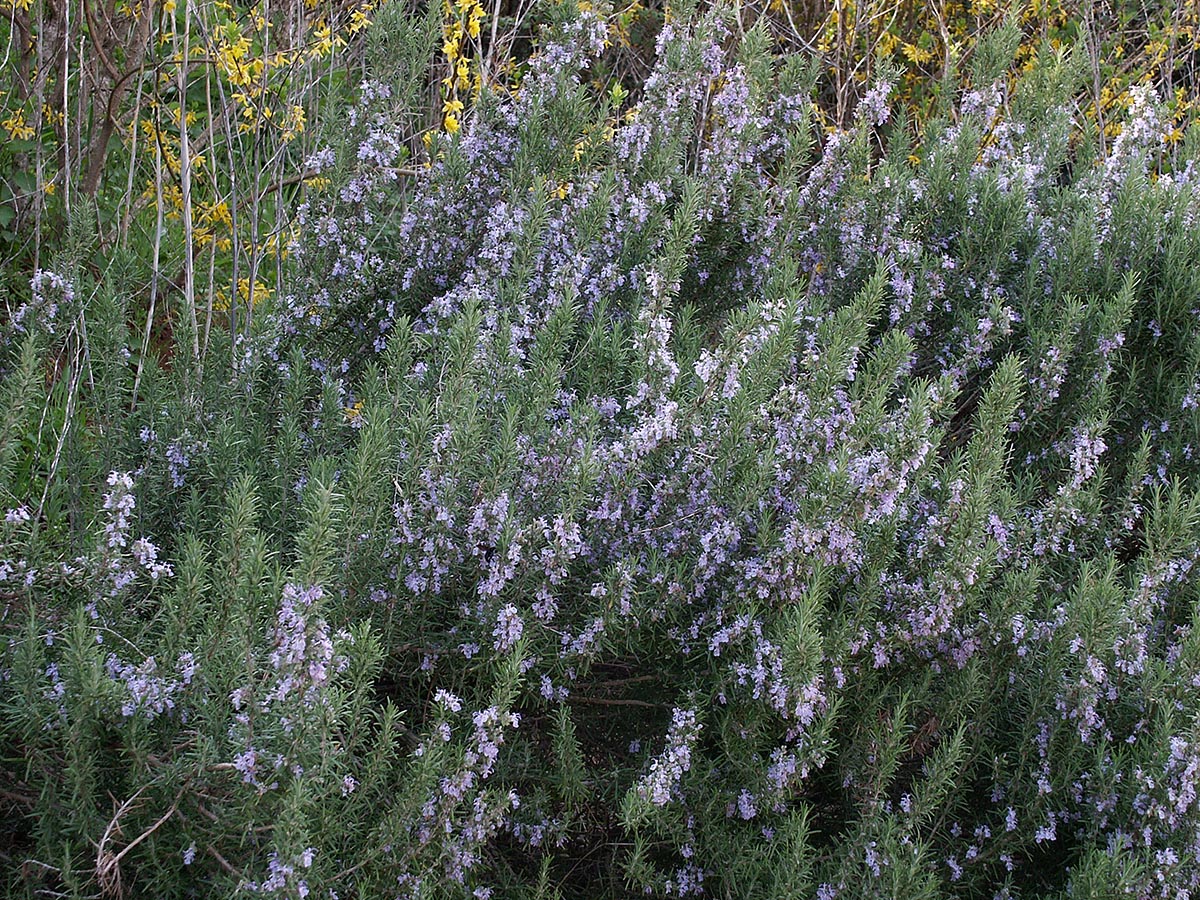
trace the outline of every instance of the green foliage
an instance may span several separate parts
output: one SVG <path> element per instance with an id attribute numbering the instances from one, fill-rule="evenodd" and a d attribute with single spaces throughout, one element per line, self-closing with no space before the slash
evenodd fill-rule
<path id="1" fill-rule="evenodd" d="M 604 65 L 610 20 L 566 5 L 536 11 L 546 21 L 512 91 L 484 90 L 461 124 L 423 141 L 435 38 L 455 9 L 387 10 L 364 65 L 391 93 L 369 84 L 325 158 L 331 190 L 296 211 L 306 228 L 280 302 L 248 323 L 214 323 L 200 356 L 176 306 L 154 349 L 123 286 L 139 266 L 131 254 L 92 272 L 82 212 L 55 271 L 38 272 L 0 331 L 0 672 L 0 869 L 6 895 L 474 897 L 669 896 L 897 898 L 1172 896 L 1197 887 L 1200 635 L 1195 629 L 1200 406 L 1194 146 L 1168 140 L 1169 109 L 1138 92 L 1121 141 L 1080 143 L 1063 107 L 1084 72 L 1080 56 L 1047 54 L 1012 91 L 997 83 L 1025 42 L 1015 22 L 980 44 L 966 91 L 944 80 L 937 117 L 916 137 L 878 94 L 826 135 L 815 125 L 822 84 L 811 58 L 775 54 L 767 22 L 744 29 L 732 10 L 671 10 L 652 69 L 629 96 L 587 79 Z"/>

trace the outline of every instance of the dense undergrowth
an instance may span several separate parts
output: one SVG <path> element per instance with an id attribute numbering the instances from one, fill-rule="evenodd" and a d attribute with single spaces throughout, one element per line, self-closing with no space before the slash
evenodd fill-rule
<path id="1" fill-rule="evenodd" d="M 552 897 L 686 896 L 812 898 L 1188 897 L 1200 889 L 1200 636 L 1195 626 L 1200 414 L 1198 128 L 1180 129 L 1179 100 L 1143 82 L 1103 126 L 1079 103 L 1095 80 L 1086 42 L 1030 55 L 1019 18 L 989 30 L 922 108 L 899 66 L 881 62 L 838 122 L 828 70 L 809 51 L 783 52 L 771 18 L 747 28 L 727 9 L 672 8 L 635 83 L 610 78 L 618 22 L 590 8 L 542 6 L 513 90 L 478 90 L 428 74 L 464 56 L 477 3 L 419 11 L 383 7 L 360 62 L 366 79 L 299 165 L 321 187 L 295 200 L 295 236 L 275 294 L 212 317 L 185 291 L 165 304 L 171 326 L 151 334 L 136 248 L 106 247 L 105 268 L 95 266 L 98 229 L 81 203 L 0 332 L 0 598 L 3 602 L 0 866 L 9 896 Z"/>

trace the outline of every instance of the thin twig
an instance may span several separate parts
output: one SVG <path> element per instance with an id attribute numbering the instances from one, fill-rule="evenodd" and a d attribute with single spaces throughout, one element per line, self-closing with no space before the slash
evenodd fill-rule
<path id="1" fill-rule="evenodd" d="M 216 849 L 210 845 L 206 847 L 206 851 L 215 859 L 222 869 L 240 880 L 244 877 L 241 872 L 231 865 Z"/>
<path id="2" fill-rule="evenodd" d="M 581 703 L 597 705 L 622 706 L 630 706 L 655 709 L 663 709 L 668 708 L 668 704 L 656 703 L 632 699 L 587 697 L 574 694 L 567 696 L 567 702 Z"/>

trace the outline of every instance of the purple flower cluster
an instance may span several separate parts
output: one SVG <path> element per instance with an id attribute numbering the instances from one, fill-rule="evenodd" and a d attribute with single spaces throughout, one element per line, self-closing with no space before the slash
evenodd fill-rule
<path id="1" fill-rule="evenodd" d="M 456 747 L 449 714 L 459 714 L 463 708 L 461 699 L 441 689 L 435 697 L 439 717 L 430 734 L 415 750 L 433 784 L 421 805 L 418 818 L 410 827 L 411 842 L 399 864 L 409 870 L 399 877 L 403 897 L 419 897 L 424 879 L 418 872 L 421 858 L 432 853 L 442 876 L 452 883 L 465 886 L 482 860 L 487 843 L 502 829 L 512 825 L 512 813 L 522 805 L 516 791 L 498 792 L 487 790 L 487 782 L 493 777 L 508 730 L 519 727 L 520 716 L 493 706 L 472 713 L 470 731 L 463 733 L 463 742 Z"/>
<path id="2" fill-rule="evenodd" d="M 54 271 L 38 269 L 30 280 L 31 299 L 13 312 L 10 321 L 11 325 L 20 333 L 26 333 L 35 329 L 40 329 L 53 334 L 58 323 L 60 311 L 69 311 L 75 299 L 75 288 L 72 282 Z"/>
<path id="3" fill-rule="evenodd" d="M 102 507 L 104 511 L 103 537 L 97 560 L 79 559 L 75 568 L 99 567 L 106 583 L 106 596 L 117 597 L 143 575 L 156 582 L 174 574 L 172 566 L 159 560 L 159 551 L 155 544 L 143 536 L 130 541 L 133 514 L 136 507 L 133 478 L 130 474 L 113 471 L 106 480 L 111 490 L 104 495 Z"/>
<path id="4" fill-rule="evenodd" d="M 310 846 L 285 863 L 278 853 L 273 851 L 268 860 L 268 876 L 260 881 L 248 881 L 244 883 L 244 889 L 254 893 L 271 894 L 279 897 L 304 899 L 310 895 L 310 889 L 306 879 L 302 875 L 303 871 L 311 868 L 317 851 Z"/>
<path id="5" fill-rule="evenodd" d="M 510 650 L 520 639 L 524 629 L 524 624 L 516 607 L 510 603 L 501 609 L 493 633 L 495 637 L 494 648 L 502 652 Z"/>
<path id="6" fill-rule="evenodd" d="M 329 680 L 335 664 L 333 642 L 326 624 L 320 617 L 310 621 L 310 612 L 324 597 L 324 591 L 316 585 L 305 588 L 290 583 L 284 586 L 274 633 L 274 648 L 270 656 L 270 664 L 278 673 L 276 683 L 268 694 L 268 701 L 285 701 L 293 696 L 299 696 L 307 706 L 317 701 L 321 690 Z"/>
<path id="7" fill-rule="evenodd" d="M 314 755 L 308 741 L 328 727 L 335 712 L 331 707 L 331 693 L 349 666 L 355 638 L 346 631 L 333 632 L 320 613 L 328 597 L 320 585 L 305 586 L 290 582 L 284 585 L 272 624 L 265 635 L 266 650 L 252 678 L 243 682 L 228 695 L 233 719 L 228 731 L 233 767 L 242 783 L 251 785 L 259 795 L 279 789 L 288 779 L 299 780 L 309 776 L 309 768 L 331 768 L 327 786 L 342 796 L 353 794 L 359 784 L 334 746 L 323 747 Z"/>
<path id="8" fill-rule="evenodd" d="M 651 763 L 649 770 L 637 787 L 638 794 L 655 806 L 663 806 L 678 796 L 680 778 L 692 768 L 692 751 L 702 727 L 694 710 L 677 708 L 673 710 L 665 748 Z"/>
<path id="9" fill-rule="evenodd" d="M 104 526 L 105 542 L 108 548 L 119 548 L 127 546 L 126 534 L 130 527 L 130 518 L 136 505 L 136 499 L 133 493 L 134 482 L 130 474 L 113 471 L 106 481 L 113 490 L 104 495 L 103 509 L 109 513 L 109 517 Z"/>
<path id="10" fill-rule="evenodd" d="M 128 717 L 140 714 L 149 720 L 176 708 L 177 699 L 193 681 L 196 671 L 196 660 L 192 653 L 180 654 L 173 675 L 160 674 L 155 656 L 148 657 L 138 666 L 121 661 L 114 653 L 109 655 L 106 665 L 108 677 L 121 684 L 126 695 L 121 704 L 121 715 Z"/>

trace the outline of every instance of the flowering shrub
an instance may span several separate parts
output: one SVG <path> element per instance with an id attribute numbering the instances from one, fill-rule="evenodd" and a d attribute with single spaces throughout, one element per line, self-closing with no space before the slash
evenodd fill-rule
<path id="1" fill-rule="evenodd" d="M 1200 650 L 1193 628 L 1200 503 L 1195 490 L 1200 366 L 1194 142 L 1167 142 L 1161 102 L 1145 90 L 1106 155 L 1075 141 L 1064 98 L 1082 72 L 1065 59 L 1040 63 L 1012 90 L 1000 77 L 1005 34 L 984 55 L 1000 67 L 913 142 L 883 80 L 863 99 L 850 129 L 824 132 L 813 109 L 820 76 L 802 57 L 771 57 L 761 28 L 740 36 L 720 12 L 670 16 L 636 97 L 591 84 L 610 26 L 599 13 L 566 11 L 542 35 L 517 92 L 487 92 L 430 141 L 425 166 L 398 170 L 412 132 L 411 80 L 377 66 L 342 139 L 310 161 L 341 181 L 301 209 L 300 267 L 270 318 L 229 351 L 235 366 L 147 368 L 136 390 L 120 302 L 58 273 L 76 319 L 30 316 L 4 334 L 0 589 L 4 602 L 3 791 L 10 891 L 191 896 L 200 882 L 230 895 L 435 897 L 598 896 L 875 897 L 1188 896 L 1200 888 Z M 45 437 L 35 396 L 56 359 L 70 387 Z M 112 351 L 83 359 L 80 322 Z"/>

